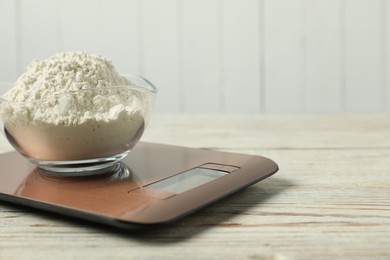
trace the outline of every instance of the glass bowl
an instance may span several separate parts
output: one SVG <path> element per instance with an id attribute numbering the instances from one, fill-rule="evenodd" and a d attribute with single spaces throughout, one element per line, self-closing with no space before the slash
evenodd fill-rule
<path id="1" fill-rule="evenodd" d="M 0 98 L 0 119 L 2 131 L 13 147 L 22 155 L 37 166 L 43 172 L 58 176 L 87 176 L 115 172 L 121 169 L 120 160 L 127 155 L 140 139 L 149 121 L 154 104 L 157 89 L 146 79 L 133 75 L 124 75 L 133 85 L 123 85 L 92 89 L 83 89 L 52 96 L 38 101 L 24 102 L 11 101 Z M 1 82 L 0 86 L 1 96 L 14 84 Z"/>

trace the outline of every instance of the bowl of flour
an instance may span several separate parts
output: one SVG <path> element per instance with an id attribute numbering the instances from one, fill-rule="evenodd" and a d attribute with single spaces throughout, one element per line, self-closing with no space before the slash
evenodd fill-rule
<path id="1" fill-rule="evenodd" d="M 0 96 L 0 113 L 3 132 L 9 141 L 17 151 L 45 172 L 61 176 L 82 176 L 100 174 L 118 170 L 120 166 L 119 161 L 127 155 L 140 139 L 149 121 L 157 91 L 155 87 L 147 80 L 135 75 L 121 75 L 115 69 L 111 61 L 99 55 L 82 52 L 63 52 L 46 59 L 33 61 L 15 83 Z"/>

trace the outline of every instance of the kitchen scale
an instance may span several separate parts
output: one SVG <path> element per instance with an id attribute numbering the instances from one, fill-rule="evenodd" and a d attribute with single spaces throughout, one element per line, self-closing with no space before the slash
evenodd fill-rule
<path id="1" fill-rule="evenodd" d="M 277 164 L 270 159 L 259 156 L 215 151 L 143 142 L 139 142 L 127 157 L 122 160 L 120 170 L 113 173 L 100 176 L 88 177 L 55 177 L 46 174 L 16 152 L 5 153 L 0 155 L 1 172 L 0 177 L 0 199 L 6 201 L 100 223 L 127 229 L 146 227 L 172 222 L 241 189 L 253 184 L 277 172 L 278 168 Z"/>

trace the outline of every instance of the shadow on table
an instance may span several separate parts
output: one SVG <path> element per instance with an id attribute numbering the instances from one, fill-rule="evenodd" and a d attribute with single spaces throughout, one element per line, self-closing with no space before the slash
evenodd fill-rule
<path id="1" fill-rule="evenodd" d="M 289 181 L 281 178 L 272 177 L 227 197 L 173 223 L 167 224 L 146 229 L 132 230 L 123 230 L 86 221 L 67 217 L 54 213 L 24 207 L 5 202 L 0 202 L 5 206 L 15 207 L 22 211 L 27 211 L 36 214 L 44 215 L 45 218 L 54 218 L 61 221 L 71 222 L 73 225 L 98 229 L 99 233 L 104 232 L 105 233 L 139 241 L 146 244 L 153 244 L 176 243 L 192 238 L 212 228 L 225 227 L 239 227 L 240 223 L 232 221 L 233 217 L 243 214 L 255 207 L 261 208 L 261 204 L 267 202 L 268 200 L 295 185 Z"/>

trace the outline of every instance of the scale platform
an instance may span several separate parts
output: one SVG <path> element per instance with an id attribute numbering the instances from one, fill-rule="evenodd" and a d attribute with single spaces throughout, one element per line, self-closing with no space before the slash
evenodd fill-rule
<path id="1" fill-rule="evenodd" d="M 172 222 L 218 200 L 272 175 L 278 170 L 277 164 L 268 158 L 252 155 L 222 152 L 202 149 L 190 148 L 153 143 L 139 142 L 127 157 L 122 160 L 122 170 L 106 175 L 91 177 L 54 177 L 41 172 L 38 168 L 16 152 L 7 153 L 0 155 L 0 164 L 2 168 L 0 174 L 0 200 L 6 201 L 113 226 L 130 229 L 146 227 Z"/>

